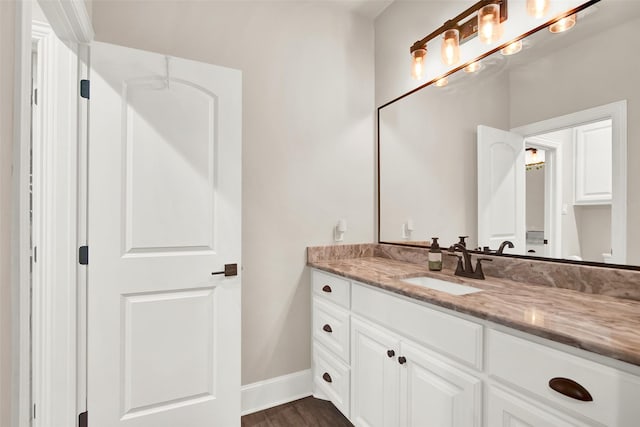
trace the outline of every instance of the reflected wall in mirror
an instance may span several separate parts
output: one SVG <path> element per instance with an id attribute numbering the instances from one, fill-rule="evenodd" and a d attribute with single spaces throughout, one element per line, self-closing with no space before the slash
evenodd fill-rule
<path id="1" fill-rule="evenodd" d="M 633 120 L 633 111 L 640 107 L 640 56 L 634 53 L 639 42 L 640 6 L 634 1 L 602 1 L 580 12 L 577 25 L 567 33 L 553 34 L 544 29 L 526 38 L 521 53 L 505 57 L 498 52 L 482 60 L 481 69 L 474 73 L 458 72 L 450 76 L 447 87 L 428 86 L 379 109 L 379 238 L 381 242 L 428 246 L 431 237 L 439 237 L 443 247 L 456 243 L 460 235 L 469 235 L 467 247 L 476 248 L 487 246 L 494 251 L 502 240 L 512 240 L 515 247 L 506 253 L 640 266 L 640 223 L 633 219 L 640 216 L 640 170 L 634 167 L 640 159 L 640 120 Z M 528 166 L 526 157 L 533 154 L 535 148 L 538 159 Z"/>

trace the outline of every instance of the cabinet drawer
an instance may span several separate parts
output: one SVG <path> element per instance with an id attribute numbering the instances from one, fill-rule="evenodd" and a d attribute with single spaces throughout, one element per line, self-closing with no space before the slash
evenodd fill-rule
<path id="1" fill-rule="evenodd" d="M 350 372 L 348 366 L 341 362 L 314 342 L 314 370 L 313 368 L 314 384 L 316 389 L 324 393 L 333 404 L 349 419 L 350 400 Z"/>
<path id="2" fill-rule="evenodd" d="M 316 270 L 312 270 L 312 282 L 314 293 L 346 308 L 350 308 L 350 282 L 346 279 Z"/>
<path id="3" fill-rule="evenodd" d="M 349 338 L 350 334 L 349 319 L 349 312 L 333 304 L 328 303 L 319 298 L 314 298 L 313 307 L 313 337 L 319 342 L 323 344 L 344 362 L 349 363 Z"/>
<path id="4" fill-rule="evenodd" d="M 446 355 L 457 361 L 473 367 L 478 370 L 482 370 L 482 350 L 483 326 L 479 324 L 434 310 L 416 303 L 402 299 L 360 284 L 354 283 L 352 287 L 352 311 L 388 327 L 397 330 L 401 335 Z"/>
<path id="5" fill-rule="evenodd" d="M 491 329 L 488 333 L 488 349 L 487 353 L 488 373 L 493 377 L 509 383 L 525 392 L 531 393 L 554 405 L 599 422 L 608 426 L 623 427 L 637 427 L 640 419 L 640 378 L 630 374 L 539 344 Z M 555 378 L 568 379 L 577 383 L 587 390 L 593 400 L 589 401 L 578 400 L 560 393 L 551 388 L 550 381 Z M 564 388 L 575 389 L 575 386 L 565 385 Z M 561 383 L 568 384 L 563 380 L 556 380 Z"/>

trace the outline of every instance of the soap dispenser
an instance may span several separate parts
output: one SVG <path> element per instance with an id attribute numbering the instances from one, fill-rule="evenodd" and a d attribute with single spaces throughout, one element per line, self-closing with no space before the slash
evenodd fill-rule
<path id="1" fill-rule="evenodd" d="M 430 247 L 428 255 L 428 266 L 429 270 L 434 271 L 438 271 L 442 270 L 442 253 L 438 241 L 438 237 L 432 237 L 432 241 Z"/>

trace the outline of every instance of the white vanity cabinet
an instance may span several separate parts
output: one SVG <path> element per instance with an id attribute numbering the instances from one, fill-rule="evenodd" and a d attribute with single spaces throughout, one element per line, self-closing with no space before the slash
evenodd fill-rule
<path id="1" fill-rule="evenodd" d="M 482 320 L 459 314 L 324 272 L 313 270 L 313 343 L 314 395 L 329 399 L 358 427 L 640 427 L 640 368 L 587 353 Z M 551 380 L 560 378 L 560 388 Z M 324 325 L 330 325 L 332 332 L 326 332 Z M 592 400 L 584 399 L 587 391 Z"/>
<path id="2" fill-rule="evenodd" d="M 312 328 L 313 346 L 312 350 L 313 366 L 313 383 L 314 395 L 330 400 L 348 419 L 350 408 L 350 289 L 351 284 L 349 280 L 319 271 L 312 270 L 312 305 L 313 309 L 312 320 Z"/>
<path id="3" fill-rule="evenodd" d="M 422 427 L 427 426 L 450 427 L 481 427 L 481 380 L 452 366 L 432 352 L 392 332 L 354 316 L 352 320 L 352 379 L 351 414 L 353 423 L 358 426 L 375 427 L 394 427 L 401 426 Z"/>

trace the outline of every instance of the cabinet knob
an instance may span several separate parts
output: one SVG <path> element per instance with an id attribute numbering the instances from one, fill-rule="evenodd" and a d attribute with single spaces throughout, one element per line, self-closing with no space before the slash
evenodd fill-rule
<path id="1" fill-rule="evenodd" d="M 588 390 L 578 383 L 570 379 L 566 378 L 558 377 L 554 377 L 549 382 L 549 387 L 555 391 L 568 397 L 581 401 L 594 401 Z"/>
<path id="2" fill-rule="evenodd" d="M 322 377 L 324 381 L 329 382 L 327 383 L 332 383 L 332 379 L 329 373 L 325 372 Z"/>
<path id="3" fill-rule="evenodd" d="M 331 293 L 332 291 L 331 287 L 328 285 L 324 285 L 322 289 L 322 291 L 327 293 Z"/>
<path id="4" fill-rule="evenodd" d="M 330 325 L 329 324 L 325 324 L 323 327 L 323 330 L 328 333 L 332 333 L 332 329 Z"/>
<path id="5" fill-rule="evenodd" d="M 398 358 L 398 363 L 401 364 L 401 365 L 406 363 L 407 361 L 406 357 L 402 356 L 401 356 L 399 357 Z"/>
<path id="6" fill-rule="evenodd" d="M 395 355 L 395 351 L 393 350 L 388 350 L 387 352 L 387 356 L 390 358 L 394 357 Z"/>

